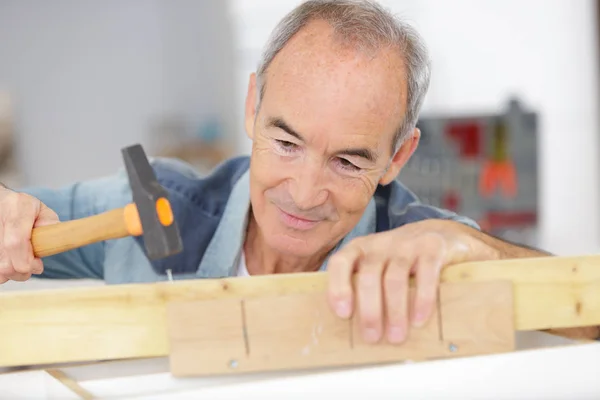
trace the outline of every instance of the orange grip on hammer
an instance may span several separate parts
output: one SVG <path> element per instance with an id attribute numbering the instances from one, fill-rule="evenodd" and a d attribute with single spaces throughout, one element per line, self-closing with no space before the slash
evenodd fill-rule
<path id="1" fill-rule="evenodd" d="M 129 235 L 134 236 L 138 236 L 143 233 L 143 229 L 137 208 L 133 202 L 124 207 L 124 219 Z M 174 218 L 169 201 L 166 198 L 162 197 L 157 200 L 155 205 L 157 214 L 160 222 L 163 226 L 168 226 L 172 224 L 174 220 Z"/>

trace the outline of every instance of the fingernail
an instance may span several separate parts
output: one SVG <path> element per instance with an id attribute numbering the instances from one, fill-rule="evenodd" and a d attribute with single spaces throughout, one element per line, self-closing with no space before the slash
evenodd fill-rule
<path id="1" fill-rule="evenodd" d="M 366 329 L 364 332 L 364 337 L 365 341 L 370 342 L 368 343 L 373 343 L 378 341 L 378 334 L 376 330 L 374 329 Z"/>
<path id="2" fill-rule="evenodd" d="M 404 339 L 404 329 L 398 326 L 393 326 L 388 329 L 388 338 L 389 342 L 394 343 L 399 343 L 403 341 Z"/>
<path id="3" fill-rule="evenodd" d="M 347 301 L 338 301 L 336 305 L 336 314 L 341 318 L 349 318 L 351 313 L 350 303 Z"/>

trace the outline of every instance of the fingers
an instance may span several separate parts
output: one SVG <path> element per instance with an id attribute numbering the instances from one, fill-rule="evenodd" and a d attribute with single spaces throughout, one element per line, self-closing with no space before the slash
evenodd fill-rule
<path id="1" fill-rule="evenodd" d="M 32 275 L 31 273 L 14 273 L 8 276 L 7 275 L 7 280 L 17 281 L 22 282 L 26 281 L 30 279 Z"/>
<path id="2" fill-rule="evenodd" d="M 51 223 L 57 219 L 56 214 L 43 205 L 39 200 L 27 195 L 12 192 L 9 194 L 3 193 L 1 204 L 2 214 L 0 218 L 0 275 L 3 281 L 7 280 L 24 281 L 29 279 L 32 274 L 39 274 L 43 272 L 43 262 L 34 256 L 31 240 L 31 232 L 36 221 L 39 220 L 43 224 Z"/>
<path id="3" fill-rule="evenodd" d="M 25 281 L 31 277 L 31 273 L 22 273 L 15 271 L 12 265 L 10 256 L 4 251 L 0 251 L 0 284 L 5 282 L 9 280 L 20 281 Z M 1 234 L 0 236 L 0 244 L 1 242 Z"/>
<path id="4" fill-rule="evenodd" d="M 22 274 L 32 272 L 32 262 L 34 258 L 33 252 L 30 240 L 30 234 L 32 227 L 33 218 L 22 217 L 16 220 L 12 220 L 6 223 L 4 228 L 3 243 L 5 251 L 8 256 L 11 265 L 14 272 Z"/>
<path id="5" fill-rule="evenodd" d="M 16 195 L 12 201 L 11 214 L 5 218 L 2 242 L 5 252 L 8 256 L 14 272 L 21 274 L 33 273 L 33 261 L 34 257 L 31 242 L 31 231 L 40 209 L 39 205 L 27 197 L 20 195 Z"/>
<path id="6" fill-rule="evenodd" d="M 34 224 L 34 227 L 37 227 L 51 225 L 60 222 L 58 215 L 44 204 L 40 202 L 40 209 Z"/>
<path id="7" fill-rule="evenodd" d="M 381 283 L 385 265 L 385 260 L 377 257 L 367 257 L 361 261 L 360 268 L 357 275 L 357 307 L 359 315 L 359 324 L 363 337 L 366 342 L 373 343 L 377 342 L 381 339 L 383 327 L 383 316 L 384 312 L 382 287 Z"/>
<path id="8" fill-rule="evenodd" d="M 390 343 L 401 343 L 406 339 L 408 331 L 409 277 L 410 277 L 411 264 L 408 259 L 395 259 L 388 264 L 384 274 L 383 283 L 386 314 L 387 338 Z"/>
<path id="9" fill-rule="evenodd" d="M 442 262 L 441 258 L 434 253 L 422 255 L 417 261 L 416 272 L 416 290 L 415 299 L 412 312 L 412 324 L 416 327 L 421 327 L 425 325 L 433 313 L 437 299 L 437 292 Z"/>
<path id="10" fill-rule="evenodd" d="M 352 281 L 356 265 L 362 254 L 361 249 L 357 246 L 349 246 L 330 257 L 328 264 L 328 299 L 330 306 L 334 311 L 338 317 L 346 319 L 352 316 L 354 305 L 354 297 Z"/>

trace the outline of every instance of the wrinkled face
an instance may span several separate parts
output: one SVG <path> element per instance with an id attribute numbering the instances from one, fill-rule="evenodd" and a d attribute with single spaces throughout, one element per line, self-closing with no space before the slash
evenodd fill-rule
<path id="1" fill-rule="evenodd" d="M 406 87 L 402 58 L 392 50 L 380 52 L 373 58 L 351 49 L 344 49 L 331 35 L 331 29 L 326 23 L 317 21 L 304 28 L 282 50 L 273 61 L 267 73 L 265 93 L 256 116 L 256 89 L 253 75 L 250 80 L 246 109 L 246 131 L 253 142 L 250 172 L 252 210 L 262 236 L 270 247 L 284 253 L 302 257 L 329 250 L 351 230 L 360 219 L 378 184 L 386 184 L 393 180 L 418 143 L 418 131 L 393 155 L 391 142 L 405 115 Z"/>

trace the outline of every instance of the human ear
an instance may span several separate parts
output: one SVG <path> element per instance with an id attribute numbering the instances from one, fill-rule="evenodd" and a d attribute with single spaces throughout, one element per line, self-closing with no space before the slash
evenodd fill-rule
<path id="1" fill-rule="evenodd" d="M 415 128 L 411 135 L 407 136 L 393 156 L 389 166 L 385 173 L 380 179 L 379 184 L 386 185 L 393 181 L 410 158 L 416 149 L 419 142 L 421 133 L 419 129 Z"/>
<path id="2" fill-rule="evenodd" d="M 256 74 L 252 73 L 249 78 L 246 100 L 245 101 L 245 127 L 246 133 L 249 139 L 253 140 L 254 134 L 254 127 L 256 115 L 256 106 L 257 102 L 256 91 Z"/>

